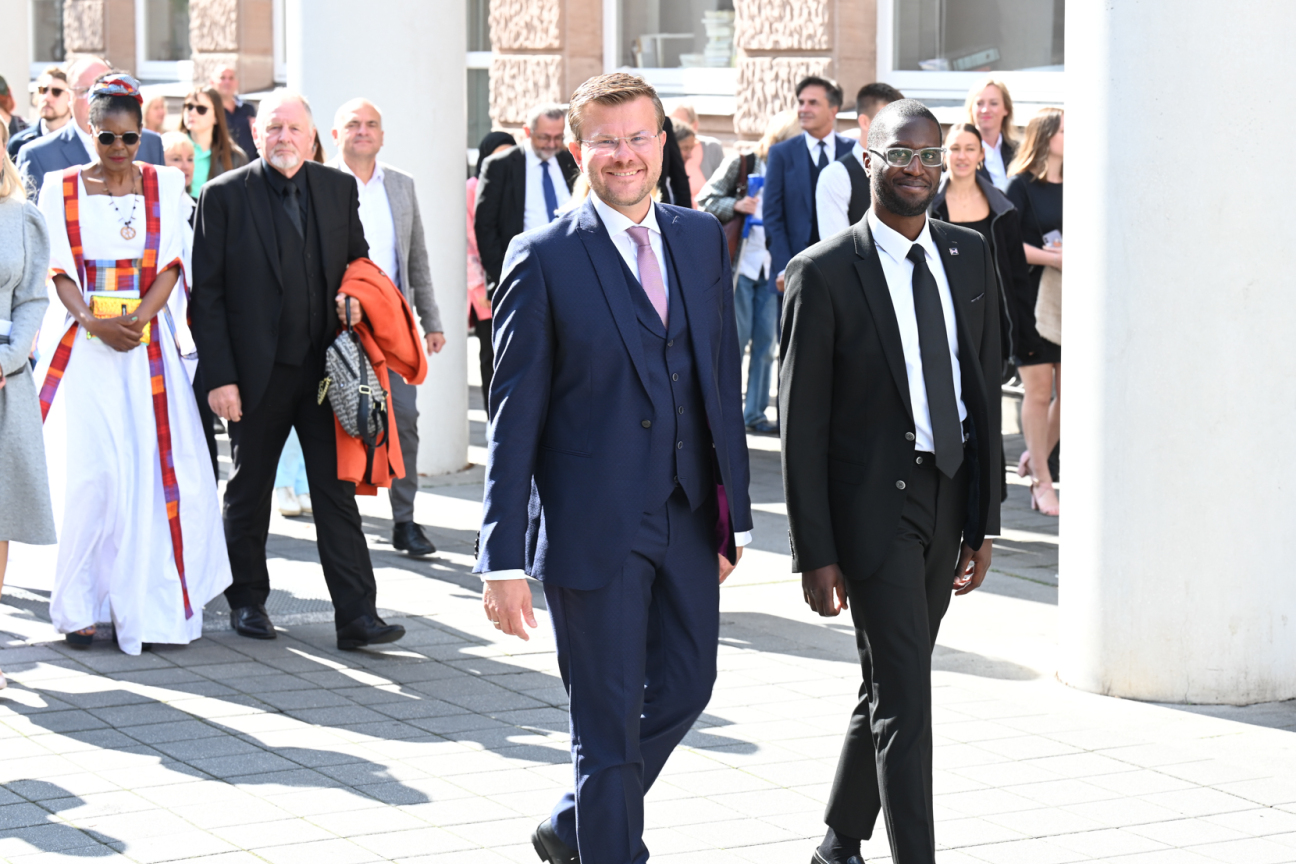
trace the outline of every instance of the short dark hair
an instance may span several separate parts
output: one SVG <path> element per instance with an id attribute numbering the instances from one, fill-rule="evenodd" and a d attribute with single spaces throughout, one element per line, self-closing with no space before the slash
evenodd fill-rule
<path id="1" fill-rule="evenodd" d="M 143 119 L 142 106 L 139 100 L 133 96 L 119 95 L 93 95 L 89 102 L 89 113 L 88 120 L 92 127 L 101 128 L 102 120 L 109 114 L 124 113 L 134 118 L 139 129 L 143 130 Z M 122 76 L 128 74 L 120 70 L 110 70 L 94 80 L 95 85 L 107 79 Z"/>
<path id="2" fill-rule="evenodd" d="M 901 92 L 893 86 L 880 82 L 874 82 L 864 86 L 858 91 L 855 102 L 857 114 L 871 118 L 885 105 L 901 100 L 905 98 Z"/>
<path id="3" fill-rule="evenodd" d="M 874 116 L 869 130 L 867 143 L 868 149 L 881 150 L 894 130 L 910 120 L 919 118 L 928 120 L 936 127 L 938 139 L 941 135 L 941 127 L 936 117 L 922 102 L 912 99 L 902 99 L 885 106 Z"/>
<path id="4" fill-rule="evenodd" d="M 839 110 L 843 103 L 843 92 L 839 84 L 831 79 L 814 75 L 810 75 L 800 80 L 796 87 L 795 93 L 798 98 L 804 89 L 811 86 L 818 86 L 825 90 L 829 104 Z"/>

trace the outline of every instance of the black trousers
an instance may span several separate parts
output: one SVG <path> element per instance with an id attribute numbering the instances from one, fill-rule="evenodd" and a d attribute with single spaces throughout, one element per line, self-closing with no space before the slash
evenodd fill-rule
<path id="1" fill-rule="evenodd" d="M 878 571 L 861 580 L 845 576 L 862 670 L 859 701 L 851 716 L 825 816 L 827 825 L 846 837 L 870 839 L 879 811 L 884 814 L 894 864 L 933 864 L 935 852 L 932 786 L 931 656 L 942 617 L 949 606 L 961 545 L 961 532 L 966 517 L 968 483 L 966 462 L 951 480 L 938 471 L 932 454 L 916 454 L 922 461 L 915 466 L 907 485 L 907 496 L 891 552 Z"/>
<path id="2" fill-rule="evenodd" d="M 196 367 L 193 385 L 194 394 L 196 399 L 201 422 L 211 461 L 213 472 L 219 484 L 218 450 L 214 427 L 214 416 L 208 401 L 208 392 L 203 382 L 201 361 Z"/>
<path id="3" fill-rule="evenodd" d="M 473 330 L 480 342 L 479 358 L 482 386 L 483 401 L 486 409 L 489 414 L 489 393 L 493 370 L 492 319 L 478 320 L 474 312 L 473 316 Z"/>
<path id="4" fill-rule="evenodd" d="M 274 364 L 267 393 L 253 411 L 244 415 L 240 422 L 229 424 L 233 465 L 224 496 L 223 519 L 234 583 L 224 592 L 232 608 L 265 603 L 270 591 L 266 549 L 277 462 L 291 427 L 296 429 L 301 443 L 310 490 L 321 566 L 335 609 L 335 621 L 340 628 L 363 615 L 376 613 L 376 585 L 355 496 L 355 484 L 338 480 L 334 419 L 329 402 L 317 402 L 318 387 L 323 371 L 322 352 L 315 352 L 302 367 Z"/>

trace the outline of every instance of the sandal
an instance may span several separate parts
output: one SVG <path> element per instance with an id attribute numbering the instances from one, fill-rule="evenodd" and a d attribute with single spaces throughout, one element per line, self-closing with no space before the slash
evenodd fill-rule
<path id="1" fill-rule="evenodd" d="M 1060 505 L 1052 485 L 1045 486 L 1038 481 L 1033 481 L 1031 488 L 1031 509 L 1039 511 L 1042 515 L 1054 517 L 1059 516 Z"/>
<path id="2" fill-rule="evenodd" d="M 89 648 L 93 642 L 96 630 L 97 629 L 93 626 L 77 631 L 65 634 L 65 640 L 69 646 L 79 648 Z"/>

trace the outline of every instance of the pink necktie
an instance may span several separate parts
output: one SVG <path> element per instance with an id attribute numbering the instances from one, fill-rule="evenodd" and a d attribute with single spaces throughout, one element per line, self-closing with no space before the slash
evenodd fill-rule
<path id="1" fill-rule="evenodd" d="M 668 303 L 663 278 L 657 257 L 651 247 L 648 227 L 636 226 L 626 229 L 637 248 L 637 259 L 640 282 L 652 305 L 659 315 L 664 326 L 668 324 Z"/>

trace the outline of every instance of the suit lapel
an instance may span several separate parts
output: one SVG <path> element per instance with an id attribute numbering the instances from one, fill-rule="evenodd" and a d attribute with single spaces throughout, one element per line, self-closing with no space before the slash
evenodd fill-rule
<path id="1" fill-rule="evenodd" d="M 879 253 L 874 242 L 866 219 L 862 219 L 851 228 L 854 238 L 857 257 L 855 265 L 865 297 L 872 313 L 872 318 L 880 338 L 884 355 L 907 412 L 912 420 L 913 410 L 910 397 L 908 375 L 898 323 L 885 276 L 878 258 Z"/>
<path id="2" fill-rule="evenodd" d="M 807 213 L 812 213 L 815 208 L 812 191 L 813 185 L 812 179 L 813 175 L 812 161 L 803 134 L 798 133 L 797 137 L 792 139 L 795 143 L 795 157 L 797 188 Z"/>
<path id="3" fill-rule="evenodd" d="M 980 369 L 979 355 L 971 338 L 970 322 L 971 310 L 971 299 L 963 261 L 966 257 L 958 254 L 959 243 L 947 236 L 934 219 L 929 221 L 931 233 L 940 255 L 955 308 L 955 317 L 961 369 L 966 389 L 970 373 L 976 384 L 978 394 L 985 391 Z"/>
<path id="4" fill-rule="evenodd" d="M 65 158 L 73 165 L 84 165 L 89 163 L 92 157 L 86 150 L 74 127 L 75 119 L 71 118 L 66 125 L 66 135 L 62 144 Z"/>
<path id="5" fill-rule="evenodd" d="M 622 260 L 594 208 L 591 198 L 587 199 L 578 216 L 578 233 L 594 266 L 594 270 L 612 314 L 613 318 L 645 391 L 650 392 L 649 383 L 637 317 L 622 270 Z"/>
<path id="6" fill-rule="evenodd" d="M 332 200 L 323 200 L 330 191 L 322 180 L 321 173 L 324 169 L 316 163 L 308 161 L 303 165 L 310 197 L 310 205 L 306 223 L 308 227 L 313 222 L 320 239 L 328 236 L 328 222 L 348 212 L 345 205 L 336 206 Z M 346 268 L 346 262 L 340 259 L 347 253 L 345 247 L 321 241 L 321 259 L 322 268 L 325 273 L 340 272 Z M 309 230 L 304 239 L 308 246 L 315 243 Z M 336 270 L 330 265 L 340 265 Z M 352 183 L 356 182 L 354 178 L 350 178 Z"/>
<path id="7" fill-rule="evenodd" d="M 245 177 L 245 186 L 250 202 L 250 209 L 255 227 L 276 279 L 281 289 L 283 284 L 279 252 L 270 207 L 274 205 L 270 196 L 268 183 L 264 176 L 265 166 L 259 158 Z"/>
<path id="8" fill-rule="evenodd" d="M 406 272 L 408 265 L 408 241 L 412 228 L 412 219 L 407 199 L 395 175 L 389 171 L 384 171 L 384 187 L 391 211 L 395 230 L 398 258 L 402 275 Z"/>
<path id="9" fill-rule="evenodd" d="M 671 271 L 673 289 L 685 309 L 689 326 L 689 335 L 693 346 L 698 379 L 710 414 L 716 406 L 711 404 L 714 393 L 712 359 L 713 353 L 706 318 L 713 314 L 704 292 L 709 286 L 692 277 L 695 271 L 680 267 L 677 262 L 688 259 L 684 254 L 688 240 L 679 223 L 679 217 L 655 203 L 657 221 L 667 248 Z"/>

